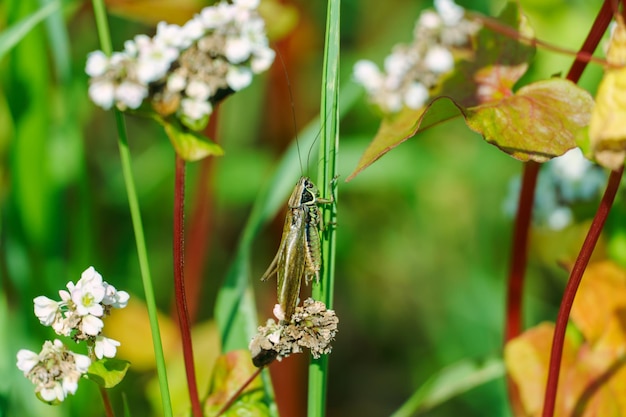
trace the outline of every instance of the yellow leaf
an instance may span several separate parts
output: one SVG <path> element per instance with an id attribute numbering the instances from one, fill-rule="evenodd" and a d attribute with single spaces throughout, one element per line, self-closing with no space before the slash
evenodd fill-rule
<path id="1" fill-rule="evenodd" d="M 606 69 L 604 77 L 599 86 L 596 98 L 596 105 L 592 113 L 589 131 L 592 151 L 596 160 L 602 165 L 614 170 L 618 169 L 623 166 L 626 155 L 626 102 L 626 47 L 626 27 L 622 18 L 618 15 L 616 19 L 617 25 L 613 34 L 607 55 L 607 60 L 612 67 Z"/>

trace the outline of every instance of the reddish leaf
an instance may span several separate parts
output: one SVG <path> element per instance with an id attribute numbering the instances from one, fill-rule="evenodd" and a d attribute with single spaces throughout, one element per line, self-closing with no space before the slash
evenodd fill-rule
<path id="1" fill-rule="evenodd" d="M 555 417 L 606 417 L 626 415 L 626 371 L 624 353 L 626 342 L 625 328 L 626 308 L 626 272 L 609 262 L 590 264 L 583 280 L 572 309 L 572 319 L 581 329 L 582 333 L 587 339 L 578 343 L 570 331 L 565 340 L 555 412 Z M 550 323 L 543 323 L 508 343 L 505 349 L 505 362 L 511 377 L 518 387 L 526 417 L 539 417 L 542 410 L 554 325 Z"/>
<path id="2" fill-rule="evenodd" d="M 576 139 L 584 133 L 593 107 L 593 99 L 587 92 L 568 80 L 558 79 L 552 79 L 534 83 L 521 88 L 516 94 L 494 102 L 467 109 L 466 120 L 469 127 L 482 135 L 488 141 L 512 156 L 523 161 L 533 160 L 537 162 L 544 162 L 554 157 L 559 156 L 576 146 Z"/>

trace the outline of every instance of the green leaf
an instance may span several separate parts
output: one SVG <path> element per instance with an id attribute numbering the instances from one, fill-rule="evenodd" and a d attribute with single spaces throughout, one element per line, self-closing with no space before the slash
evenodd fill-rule
<path id="1" fill-rule="evenodd" d="M 130 366 L 130 362 L 112 358 L 104 358 L 92 363 L 87 373 L 87 378 L 105 388 L 112 388 L 121 382 Z"/>
<path id="2" fill-rule="evenodd" d="M 377 133 L 354 170 L 347 180 L 351 179 L 386 153 L 419 132 L 460 114 L 455 106 L 463 112 L 465 108 L 499 100 L 513 95 L 513 86 L 526 71 L 530 60 L 534 55 L 536 48 L 486 28 L 482 28 L 476 35 L 473 44 L 478 45 L 474 51 L 465 51 L 455 62 L 455 70 L 442 80 L 440 88 L 431 92 L 432 100 L 425 107 L 415 110 L 406 108 L 396 114 L 390 114 L 385 116 Z M 518 4 L 510 1 L 498 18 L 500 24 L 517 28 L 522 35 L 529 38 L 534 35 L 519 10 Z M 441 98 L 448 98 L 452 102 L 447 102 Z"/>
<path id="3" fill-rule="evenodd" d="M 585 133 L 585 128 L 588 124 L 593 106 L 593 99 L 589 93 L 567 80 L 559 79 L 551 79 L 534 83 L 521 88 L 515 95 L 493 102 L 467 109 L 466 120 L 469 127 L 482 135 L 485 139 L 513 157 L 523 161 L 532 160 L 538 162 L 544 162 L 563 153 L 576 146 L 576 139 Z"/>
<path id="4" fill-rule="evenodd" d="M 178 155 L 187 161 L 196 161 L 212 155 L 215 156 L 220 156 L 224 154 L 223 149 L 217 144 L 211 141 L 197 132 L 192 131 L 186 128 L 175 119 L 169 120 L 158 118 L 156 119 L 163 125 L 168 136 Z"/>
<path id="5" fill-rule="evenodd" d="M 37 11 L 0 33 L 0 59 L 17 44 L 39 23 L 56 11 L 60 6 L 60 1 L 53 1 L 43 6 Z"/>
<path id="6" fill-rule="evenodd" d="M 417 413 L 424 412 L 449 400 L 454 397 L 486 383 L 502 377 L 504 373 L 504 362 L 500 359 L 491 358 L 481 363 L 466 359 L 446 367 L 427 380 L 391 417 L 408 417 L 413 416 Z"/>

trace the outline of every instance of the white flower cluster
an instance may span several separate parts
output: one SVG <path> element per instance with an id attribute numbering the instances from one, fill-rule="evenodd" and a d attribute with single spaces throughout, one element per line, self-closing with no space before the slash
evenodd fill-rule
<path id="1" fill-rule="evenodd" d="M 85 341 L 91 355 L 98 359 L 114 357 L 120 342 L 101 335 L 104 324 L 102 319 L 110 314 L 112 308 L 126 308 L 130 295 L 124 291 L 117 291 L 115 287 L 102 280 L 102 276 L 91 266 L 82 273 L 80 280 L 76 284 L 68 281 L 67 290 L 58 291 L 62 301 L 56 301 L 44 296 L 39 296 L 34 299 L 34 311 L 41 324 L 52 327 L 58 335 L 70 337 L 77 342 Z M 45 401 L 51 401 L 55 398 L 61 401 L 70 393 L 75 393 L 77 379 L 86 372 L 90 362 L 90 358 L 68 351 L 61 341 L 55 339 L 54 343 L 46 341 L 40 354 L 23 349 L 17 353 L 17 366 L 37 386 L 36 390 Z"/>
<path id="2" fill-rule="evenodd" d="M 147 100 L 162 117 L 176 114 L 183 124 L 194 130 L 199 130 L 206 126 L 214 104 L 229 94 L 242 89 L 251 83 L 253 74 L 265 71 L 273 62 L 275 54 L 268 44 L 264 22 L 256 10 L 260 0 L 233 0 L 232 4 L 223 1 L 213 6 L 207 7 L 182 26 L 162 22 L 158 24 L 155 36 L 138 35 L 132 40 L 126 41 L 124 51 L 114 53 L 109 58 L 100 50 L 89 54 L 86 65 L 86 72 L 90 77 L 89 95 L 93 102 L 105 109 L 109 109 L 114 105 L 121 110 L 138 108 Z"/>
<path id="3" fill-rule="evenodd" d="M 25 349 L 20 350 L 17 355 L 17 366 L 32 383 L 36 384 L 36 394 L 42 400 L 49 403 L 57 403 L 63 401 L 68 395 L 76 392 L 80 377 L 87 372 L 91 362 L 90 357 L 69 351 L 60 340 L 56 339 L 52 342 L 47 340 L 39 354 Z"/>
<path id="4" fill-rule="evenodd" d="M 384 72 L 373 61 L 361 60 L 354 65 L 353 76 L 355 81 L 363 85 L 371 102 L 378 106 L 384 113 L 394 113 L 399 111 L 405 106 L 412 109 L 419 109 L 425 105 L 430 96 L 430 92 L 438 83 L 442 75 L 452 70 L 454 66 L 454 58 L 453 51 L 467 48 L 470 42 L 470 37 L 481 27 L 478 23 L 465 18 L 465 10 L 451 0 L 434 0 L 435 10 L 430 9 L 422 12 L 417 20 L 412 44 L 399 44 L 394 47 L 392 53 L 384 60 Z"/>
<path id="5" fill-rule="evenodd" d="M 572 207 L 577 203 L 589 201 L 598 196 L 606 184 L 606 174 L 602 168 L 594 164 L 584 157 L 580 148 L 574 148 L 563 155 L 553 159 L 546 163 L 540 173 L 537 181 L 533 211 L 533 222 L 538 226 L 554 230 L 560 230 L 571 224 L 574 220 L 574 214 Z M 517 209 L 521 181 L 519 177 L 512 180 L 509 193 L 504 203 L 504 211 L 512 217 Z"/>

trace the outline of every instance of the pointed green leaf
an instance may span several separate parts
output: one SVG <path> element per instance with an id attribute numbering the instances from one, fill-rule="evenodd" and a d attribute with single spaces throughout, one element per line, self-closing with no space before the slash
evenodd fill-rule
<path id="1" fill-rule="evenodd" d="M 103 358 L 103 359 L 93 362 L 89 368 L 87 375 L 87 378 L 93 381 L 104 388 L 112 388 L 121 382 L 130 366 L 130 362 L 112 358 Z"/>
<path id="2" fill-rule="evenodd" d="M 589 93 L 567 80 L 559 79 L 551 79 L 530 84 L 520 89 L 515 95 L 493 102 L 467 109 L 466 120 L 469 127 L 482 135 L 486 140 L 517 159 L 524 161 L 532 160 L 538 162 L 544 162 L 563 153 L 576 146 L 576 138 L 585 133 L 585 128 L 588 124 L 593 106 L 593 99 Z"/>
<path id="3" fill-rule="evenodd" d="M 176 120 L 172 119 L 165 120 L 158 118 L 156 119 L 163 125 L 168 136 L 178 155 L 187 161 L 196 161 L 212 155 L 215 156 L 221 156 L 224 152 L 220 146 L 197 132 L 192 131 L 185 127 Z"/>

